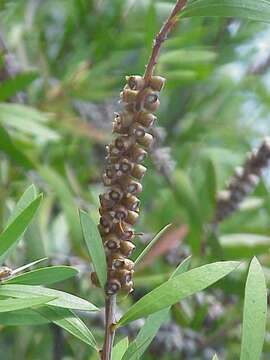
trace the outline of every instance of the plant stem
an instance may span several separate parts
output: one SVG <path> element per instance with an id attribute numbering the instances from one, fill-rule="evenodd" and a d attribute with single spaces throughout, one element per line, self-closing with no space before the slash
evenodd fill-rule
<path id="1" fill-rule="evenodd" d="M 115 319 L 116 299 L 116 295 L 111 295 L 113 296 L 108 296 L 106 299 L 105 312 L 105 322 L 106 320 L 105 329 L 105 337 L 103 349 L 102 354 L 102 360 L 111 360 L 112 358 L 112 350 L 115 331 L 112 325 L 115 323 Z"/>
<path id="2" fill-rule="evenodd" d="M 170 15 L 163 25 L 161 29 L 155 38 L 154 43 L 152 50 L 152 52 L 145 70 L 144 77 L 147 83 L 150 79 L 153 74 L 155 66 L 156 66 L 158 58 L 162 44 L 166 41 L 168 35 L 176 24 L 178 20 L 178 15 L 182 10 L 186 4 L 188 0 L 178 0 Z"/>

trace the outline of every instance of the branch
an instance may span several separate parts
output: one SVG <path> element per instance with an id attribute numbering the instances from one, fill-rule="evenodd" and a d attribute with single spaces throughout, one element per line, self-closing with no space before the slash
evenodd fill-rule
<path id="1" fill-rule="evenodd" d="M 166 21 L 157 35 L 154 41 L 154 45 L 152 51 L 152 52 L 145 70 L 144 77 L 147 84 L 153 74 L 159 55 L 162 44 L 165 42 L 169 34 L 174 27 L 178 21 L 179 17 L 179 14 L 185 6 L 187 2 L 187 0 L 178 0 L 174 8 L 173 9 L 171 14 Z"/>

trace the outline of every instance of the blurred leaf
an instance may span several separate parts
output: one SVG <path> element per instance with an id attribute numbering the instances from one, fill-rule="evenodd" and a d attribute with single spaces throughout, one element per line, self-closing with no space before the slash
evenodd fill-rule
<path id="1" fill-rule="evenodd" d="M 82 230 L 87 247 L 96 272 L 101 285 L 103 287 L 105 286 L 107 279 L 107 269 L 106 258 L 103 243 L 101 237 L 99 233 L 96 225 L 87 213 L 81 210 L 80 211 L 80 218 Z"/>
<path id="2" fill-rule="evenodd" d="M 45 296 L 38 296 L 36 297 L 24 299 L 14 299 L 0 300 L 0 313 L 14 311 L 29 308 L 35 306 L 41 305 L 49 302 L 56 298 L 53 297 Z"/>
<path id="3" fill-rule="evenodd" d="M 202 62 L 208 63 L 215 60 L 217 56 L 215 52 L 207 50 L 185 49 L 182 49 L 178 50 L 174 50 L 168 51 L 160 56 L 160 63 L 169 64 L 179 64 L 177 65 L 183 64 L 190 65 L 194 64 L 198 64 L 204 63 Z"/>
<path id="4" fill-rule="evenodd" d="M 267 312 L 267 292 L 264 274 L 262 269 L 258 260 L 254 257 L 251 262 L 247 278 L 245 293 L 242 334 L 241 355 L 240 360 L 257 360 L 261 359 L 261 355 L 264 342 L 266 326 Z"/>
<path id="5" fill-rule="evenodd" d="M 213 360 L 219 360 L 217 355 L 215 354 L 212 359 Z"/>
<path id="6" fill-rule="evenodd" d="M 191 295 L 208 287 L 234 270 L 239 266 L 239 262 L 227 261 L 229 262 L 219 262 L 205 265 L 191 270 L 183 274 L 177 276 L 169 280 L 143 297 L 132 306 L 121 318 L 117 324 L 118 326 L 122 326 L 130 322 L 158 311 L 172 305 L 186 297 Z"/>
<path id="7" fill-rule="evenodd" d="M 268 251 L 270 246 L 270 237 L 261 235 L 254 234 L 250 234 L 227 234 L 220 237 L 219 241 L 222 247 L 224 255 L 228 258 L 236 259 L 240 259 L 245 257 L 249 257 L 255 254 L 256 255 L 262 254 Z"/>
<path id="8" fill-rule="evenodd" d="M 39 167 L 39 171 L 44 180 L 48 182 L 52 189 L 56 194 L 61 203 L 65 216 L 68 225 L 73 239 L 76 241 L 76 245 L 79 250 L 81 247 L 81 230 L 77 210 L 77 206 L 75 200 L 71 191 L 65 180 L 61 175 L 56 172 L 53 168 L 45 166 Z"/>
<path id="9" fill-rule="evenodd" d="M 9 284 L 11 285 L 0 285 L 0 296 L 19 298 L 28 298 L 34 296 L 50 296 L 58 298 L 50 302 L 50 305 L 57 307 L 75 309 L 75 310 L 92 311 L 97 311 L 98 309 L 96 306 L 85 300 L 71 294 L 60 291 L 39 286 L 21 285 Z"/>
<path id="10" fill-rule="evenodd" d="M 0 150 L 4 151 L 10 158 L 12 160 L 18 165 L 23 167 L 27 169 L 30 169 L 34 167 L 34 165 L 28 157 L 14 144 L 9 134 L 5 129 L 4 127 L 0 126 L 0 136 L 1 140 L 0 145 Z"/>
<path id="11" fill-rule="evenodd" d="M 19 214 L 8 226 L 0 235 L 0 255 L 2 255 L 16 242 L 24 232 L 30 223 L 36 212 L 42 199 L 42 195 L 40 195 L 34 200 L 23 210 Z M 6 258 L 2 256 L 2 261 Z"/>
<path id="12" fill-rule="evenodd" d="M 24 73 L 19 73 L 17 74 L 13 77 L 9 79 L 4 81 L 0 86 L 0 101 L 7 100 L 18 92 L 24 89 L 29 85 L 37 78 L 38 74 L 33 72 L 26 72 Z"/>
<path id="13" fill-rule="evenodd" d="M 160 327 L 164 321 L 168 320 L 170 308 L 166 308 L 161 310 L 156 313 L 149 316 L 133 342 L 129 346 L 123 357 L 123 360 L 136 360 L 140 358 L 146 350 L 156 335 Z M 191 257 L 188 257 L 177 267 L 173 273 L 170 278 L 174 278 L 174 277 L 183 273 L 187 271 L 190 265 Z"/>
<path id="14" fill-rule="evenodd" d="M 236 17 L 259 21 L 268 22 L 270 21 L 270 2 L 263 0 L 224 0 L 221 2 L 218 0 L 197 0 L 189 3 L 180 16 L 186 17 L 203 16 L 210 17 L 208 16 L 221 17 Z"/>
<path id="15" fill-rule="evenodd" d="M 0 122 L 3 124 L 23 133 L 28 134 L 37 138 L 41 144 L 50 141 L 54 141 L 59 139 L 59 135 L 54 131 L 46 126 L 47 119 L 46 115 L 42 113 L 35 109 L 28 106 L 15 104 L 8 104 L 0 103 Z"/>
<path id="16" fill-rule="evenodd" d="M 162 229 L 158 232 L 158 233 L 149 243 L 138 256 L 135 260 L 134 263 L 135 266 L 143 259 L 145 255 L 147 255 L 150 250 L 161 237 L 171 225 L 172 224 L 168 224 Z"/>
<path id="17" fill-rule="evenodd" d="M 73 312 L 68 309 L 54 308 L 50 306 L 40 308 L 36 310 L 39 314 L 53 322 L 55 324 L 61 327 L 85 343 L 89 345 L 95 349 L 97 349 L 97 345 L 94 337 L 90 330 L 86 326 L 81 319 L 76 316 Z"/>
<path id="18" fill-rule="evenodd" d="M 37 285 L 47 285 L 63 281 L 69 278 L 74 276 L 78 273 L 78 269 L 68 266 L 52 266 L 50 267 L 46 267 L 39 269 L 34 270 L 11 278 L 2 282 L 8 284 L 16 284 Z"/>
<path id="19" fill-rule="evenodd" d="M 112 360 L 120 360 L 122 359 L 124 354 L 127 349 L 129 344 L 129 340 L 127 336 L 120 341 L 113 347 L 112 356 Z"/>

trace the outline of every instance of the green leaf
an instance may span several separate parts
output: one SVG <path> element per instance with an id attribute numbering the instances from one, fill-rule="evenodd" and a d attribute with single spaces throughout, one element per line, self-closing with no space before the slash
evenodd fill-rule
<path id="1" fill-rule="evenodd" d="M 106 283 L 107 277 L 107 270 L 106 259 L 103 245 L 101 237 L 99 233 L 96 225 L 87 213 L 81 210 L 80 211 L 80 218 L 83 235 L 92 261 L 99 280 L 101 285 L 104 287 Z"/>
<path id="2" fill-rule="evenodd" d="M 6 100 L 13 96 L 18 92 L 26 88 L 32 81 L 36 79 L 38 74 L 33 72 L 26 72 L 24 73 L 19 73 L 17 74 L 13 77 L 1 83 L 0 90 L 0 101 Z"/>
<path id="3" fill-rule="evenodd" d="M 215 354 L 212 359 L 213 360 L 219 360 L 217 355 Z"/>
<path id="4" fill-rule="evenodd" d="M 228 261 L 226 262 L 220 262 L 208 264 L 191 270 L 183 274 L 177 276 L 169 280 L 146 295 L 136 303 L 122 316 L 117 325 L 122 326 L 130 322 L 158 311 L 172 305 L 186 297 L 204 289 L 213 284 L 233 271 L 241 263 L 237 262 Z"/>
<path id="5" fill-rule="evenodd" d="M 189 65 L 196 64 L 200 64 L 204 62 L 208 64 L 210 62 L 215 60 L 217 56 L 215 52 L 207 50 L 181 49 L 180 50 L 176 50 L 168 51 L 161 56 L 160 59 L 160 63 L 169 64 L 176 64 L 180 65 L 184 64 Z"/>
<path id="6" fill-rule="evenodd" d="M 96 306 L 85 300 L 77 297 L 71 294 L 60 291 L 39 286 L 21 285 L 10 284 L 8 285 L 0 285 L 0 296 L 19 298 L 28 298 L 32 296 L 50 296 L 58 298 L 50 302 L 50 305 L 58 307 L 68 308 L 77 310 L 92 311 L 97 311 L 98 309 Z"/>
<path id="7" fill-rule="evenodd" d="M 124 355 L 123 360 L 136 360 L 140 358 L 146 350 L 156 335 L 162 323 L 168 320 L 170 308 L 165 309 L 161 310 L 156 313 L 149 316 L 138 334 L 136 338 L 130 345 Z M 191 256 L 183 261 L 174 271 L 170 278 L 172 278 L 183 273 L 187 271 L 190 265 Z"/>
<path id="8" fill-rule="evenodd" d="M 71 235 L 74 241 L 78 251 L 80 251 L 81 247 L 81 243 L 82 237 L 80 224 L 78 216 L 77 205 L 74 198 L 73 194 L 70 189 L 65 179 L 53 169 L 47 166 L 42 166 L 39 168 L 39 172 L 42 177 L 50 186 L 57 196 L 60 201 L 60 204 L 63 209 L 65 215 L 66 221 L 69 227 Z"/>
<path id="9" fill-rule="evenodd" d="M 189 3 L 180 16 L 187 17 L 202 16 L 211 17 L 236 17 L 265 22 L 270 22 L 270 2 L 265 0 L 221 0 L 198 0 Z"/>
<path id="10" fill-rule="evenodd" d="M 14 275 L 27 269 L 30 267 L 31 267 L 39 263 L 48 259 L 49 258 L 41 258 L 43 259 L 39 259 L 32 262 L 24 265 L 12 271 L 12 275 Z"/>
<path id="11" fill-rule="evenodd" d="M 0 235 L 0 255 L 2 255 L 20 238 L 30 223 L 34 216 L 38 208 L 42 198 L 42 195 L 40 195 L 25 208 L 8 226 Z M 2 260 L 6 258 L 2 257 Z"/>
<path id="12" fill-rule="evenodd" d="M 264 342 L 267 316 L 267 292 L 264 274 L 262 269 L 258 260 L 254 257 L 250 265 L 245 290 L 245 295 L 243 316 L 242 339 L 240 360 L 260 360 Z"/>
<path id="13" fill-rule="evenodd" d="M 224 255 L 228 258 L 235 259 L 240 259 L 246 257 L 250 257 L 254 255 L 262 254 L 269 250 L 270 242 L 270 237 L 256 234 L 245 233 L 247 234 L 227 234 L 220 237 L 219 241 L 222 247 Z"/>
<path id="14" fill-rule="evenodd" d="M 25 209 L 31 204 L 31 202 L 37 198 L 37 194 L 35 186 L 32 183 L 25 191 L 19 200 L 8 219 L 7 226 L 11 224 L 14 219 Z M 16 245 L 17 241 L 19 241 L 19 237 L 16 242 L 1 256 L 0 257 L 0 263 L 1 263 L 8 257 L 10 253 Z"/>
<path id="15" fill-rule="evenodd" d="M 35 311 L 31 309 L 22 309 L 24 310 L 20 310 L 6 313 L 1 313 L 0 320 L 0 325 L 15 326 L 36 325 L 40 325 L 49 323 L 51 321 L 47 319 L 46 319 L 40 315 Z"/>
<path id="16" fill-rule="evenodd" d="M 168 224 L 162 229 L 158 232 L 158 233 L 152 240 L 138 256 L 134 262 L 134 265 L 137 265 L 147 254 L 150 250 L 160 238 L 164 233 L 171 225 L 172 224 Z"/>
<path id="17" fill-rule="evenodd" d="M 36 297 L 24 299 L 14 299 L 0 300 L 0 313 L 14 311 L 29 308 L 47 303 L 55 299 L 54 297 L 44 296 L 38 296 Z"/>
<path id="18" fill-rule="evenodd" d="M 129 343 L 128 337 L 125 337 L 120 341 L 113 347 L 112 356 L 112 360 L 120 360 L 122 359 L 124 354 L 128 347 Z"/>
<path id="19" fill-rule="evenodd" d="M 67 331 L 85 343 L 97 350 L 97 345 L 94 336 L 81 319 L 76 316 L 73 312 L 68 309 L 54 308 L 50 306 L 46 306 L 35 310 L 41 315 Z"/>
<path id="20" fill-rule="evenodd" d="M 46 126 L 47 119 L 47 115 L 42 113 L 35 109 L 24 105 L 14 104 L 0 103 L 0 123 L 8 126 L 21 133 L 30 135 L 37 139 L 41 143 L 45 143 L 49 141 L 55 141 L 59 139 L 59 135 L 54 131 Z"/>
<path id="21" fill-rule="evenodd" d="M 31 184 L 24 192 L 23 194 L 17 203 L 10 216 L 8 220 L 7 225 L 10 225 L 13 220 L 27 207 L 31 204 L 31 202 L 37 198 L 37 192 L 35 187 L 34 184 Z"/>
<path id="22" fill-rule="evenodd" d="M 5 129 L 4 127 L 0 126 L 0 136 L 1 140 L 0 145 L 0 150 L 4 152 L 8 155 L 10 159 L 14 161 L 17 165 L 21 166 L 27 169 L 31 169 L 35 166 L 34 165 L 30 159 L 14 144 L 9 134 Z"/>
<path id="23" fill-rule="evenodd" d="M 28 273 L 21 274 L 10 279 L 3 281 L 3 283 L 8 284 L 15 284 L 38 285 L 46 285 L 56 283 L 67 279 L 74 276 L 78 273 L 78 269 L 68 266 L 52 266 L 50 267 L 46 267 L 27 272 Z"/>

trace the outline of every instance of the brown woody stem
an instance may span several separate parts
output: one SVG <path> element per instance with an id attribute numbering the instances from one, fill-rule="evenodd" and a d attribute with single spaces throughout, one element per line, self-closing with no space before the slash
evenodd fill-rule
<path id="1" fill-rule="evenodd" d="M 116 295 L 111 295 L 113 296 L 108 296 L 106 300 L 105 319 L 106 323 L 105 326 L 105 339 L 103 348 L 102 353 L 102 360 L 111 360 L 112 358 L 112 354 L 113 342 L 115 331 L 113 325 L 115 322 L 115 317 L 116 299 Z"/>
<path id="2" fill-rule="evenodd" d="M 154 41 L 154 46 L 153 44 L 152 52 L 145 70 L 144 77 L 147 83 L 150 79 L 153 74 L 155 66 L 156 66 L 158 58 L 162 44 L 166 41 L 168 35 L 174 27 L 178 21 L 178 16 L 179 14 L 185 6 L 187 2 L 187 0 L 178 0 L 170 15 L 163 25 L 161 29 L 157 35 Z"/>
<path id="3" fill-rule="evenodd" d="M 146 87 L 153 74 L 159 55 L 162 44 L 166 41 L 168 35 L 177 23 L 178 19 L 178 15 L 186 5 L 187 0 L 178 0 L 170 15 L 163 25 L 156 37 L 153 45 L 152 52 L 145 70 L 144 76 Z M 103 348 L 101 358 L 103 360 L 112 360 L 112 352 L 115 329 L 114 325 L 115 321 L 116 295 L 110 295 L 112 296 L 107 296 L 106 301 L 105 310 L 106 314 L 105 319 L 106 322 L 105 327 L 105 336 Z M 137 97 L 140 99 L 140 96 Z"/>

